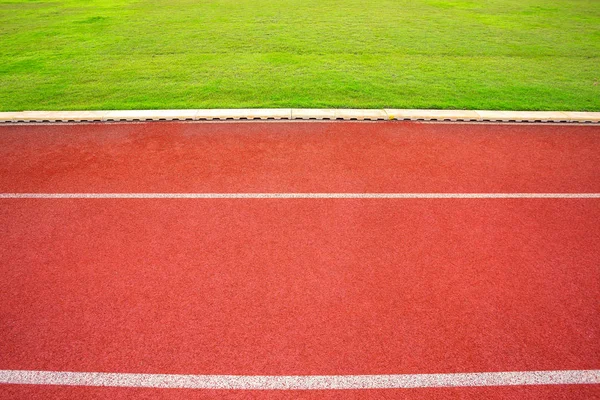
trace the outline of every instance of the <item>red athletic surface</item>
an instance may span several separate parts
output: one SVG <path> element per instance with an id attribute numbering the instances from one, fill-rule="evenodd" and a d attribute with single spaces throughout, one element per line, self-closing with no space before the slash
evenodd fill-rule
<path id="1" fill-rule="evenodd" d="M 148 123 L 72 125 L 3 126 L 0 137 L 0 191 L 5 192 L 333 192 L 600 192 L 600 139 L 599 126 L 434 124 L 401 122 L 355 123 L 272 123 Z"/>
<path id="2" fill-rule="evenodd" d="M 0 339 L 0 369 L 193 374 L 289 375 L 403 374 L 583 369 L 600 369 L 600 199 L 278 199 L 5 199 L 0 201 Z M 600 131 L 597 127 L 391 123 L 226 123 L 218 124 L 148 124 L 13 126 L 0 128 L 0 192 L 600 192 Z M 0 385 L 1 398 L 209 398 L 220 394 L 232 398 L 532 398 L 600 398 L 600 385 L 355 391 L 273 392 L 168 390 Z"/>

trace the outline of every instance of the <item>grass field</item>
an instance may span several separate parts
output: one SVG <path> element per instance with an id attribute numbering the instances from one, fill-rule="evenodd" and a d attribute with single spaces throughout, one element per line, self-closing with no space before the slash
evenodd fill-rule
<path id="1" fill-rule="evenodd" d="M 20 1 L 0 1 L 0 111 L 78 109 L 128 109 L 272 107 L 432 108 L 600 111 L 600 0 L 496 0 L 478 1 L 408 0 L 191 0 Z"/>

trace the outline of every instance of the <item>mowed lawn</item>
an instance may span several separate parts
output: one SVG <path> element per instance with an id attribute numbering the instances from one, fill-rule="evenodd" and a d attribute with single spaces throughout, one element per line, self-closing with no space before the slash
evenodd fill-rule
<path id="1" fill-rule="evenodd" d="M 84 0 L 0 1 L 0 111 L 41 110 L 279 107 L 427 108 L 547 110 L 600 110 L 600 0 L 492 0 L 480 1 L 408 0 Z"/>

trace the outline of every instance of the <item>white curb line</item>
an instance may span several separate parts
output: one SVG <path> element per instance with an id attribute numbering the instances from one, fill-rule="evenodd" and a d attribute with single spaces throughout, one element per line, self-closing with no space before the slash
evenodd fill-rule
<path id="1" fill-rule="evenodd" d="M 589 123 L 600 123 L 600 112 L 538 111 L 496 111 L 474 110 L 431 110 L 409 109 L 295 109 L 285 108 L 283 109 L 208 109 L 186 110 L 117 110 L 95 111 L 42 111 L 0 112 L 0 123 L 39 122 L 107 122 L 130 121 L 178 121 L 229 120 L 355 120 L 359 121 L 394 120 L 437 121 L 517 122 Z"/>

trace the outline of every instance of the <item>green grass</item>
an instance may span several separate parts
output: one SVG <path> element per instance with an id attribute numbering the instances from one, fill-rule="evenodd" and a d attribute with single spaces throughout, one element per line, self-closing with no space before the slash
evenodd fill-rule
<path id="1" fill-rule="evenodd" d="M 0 1 L 0 111 L 38 110 L 279 107 L 430 108 L 600 111 L 600 0 L 488 0 L 484 1 L 396 0 L 108 0 Z"/>

